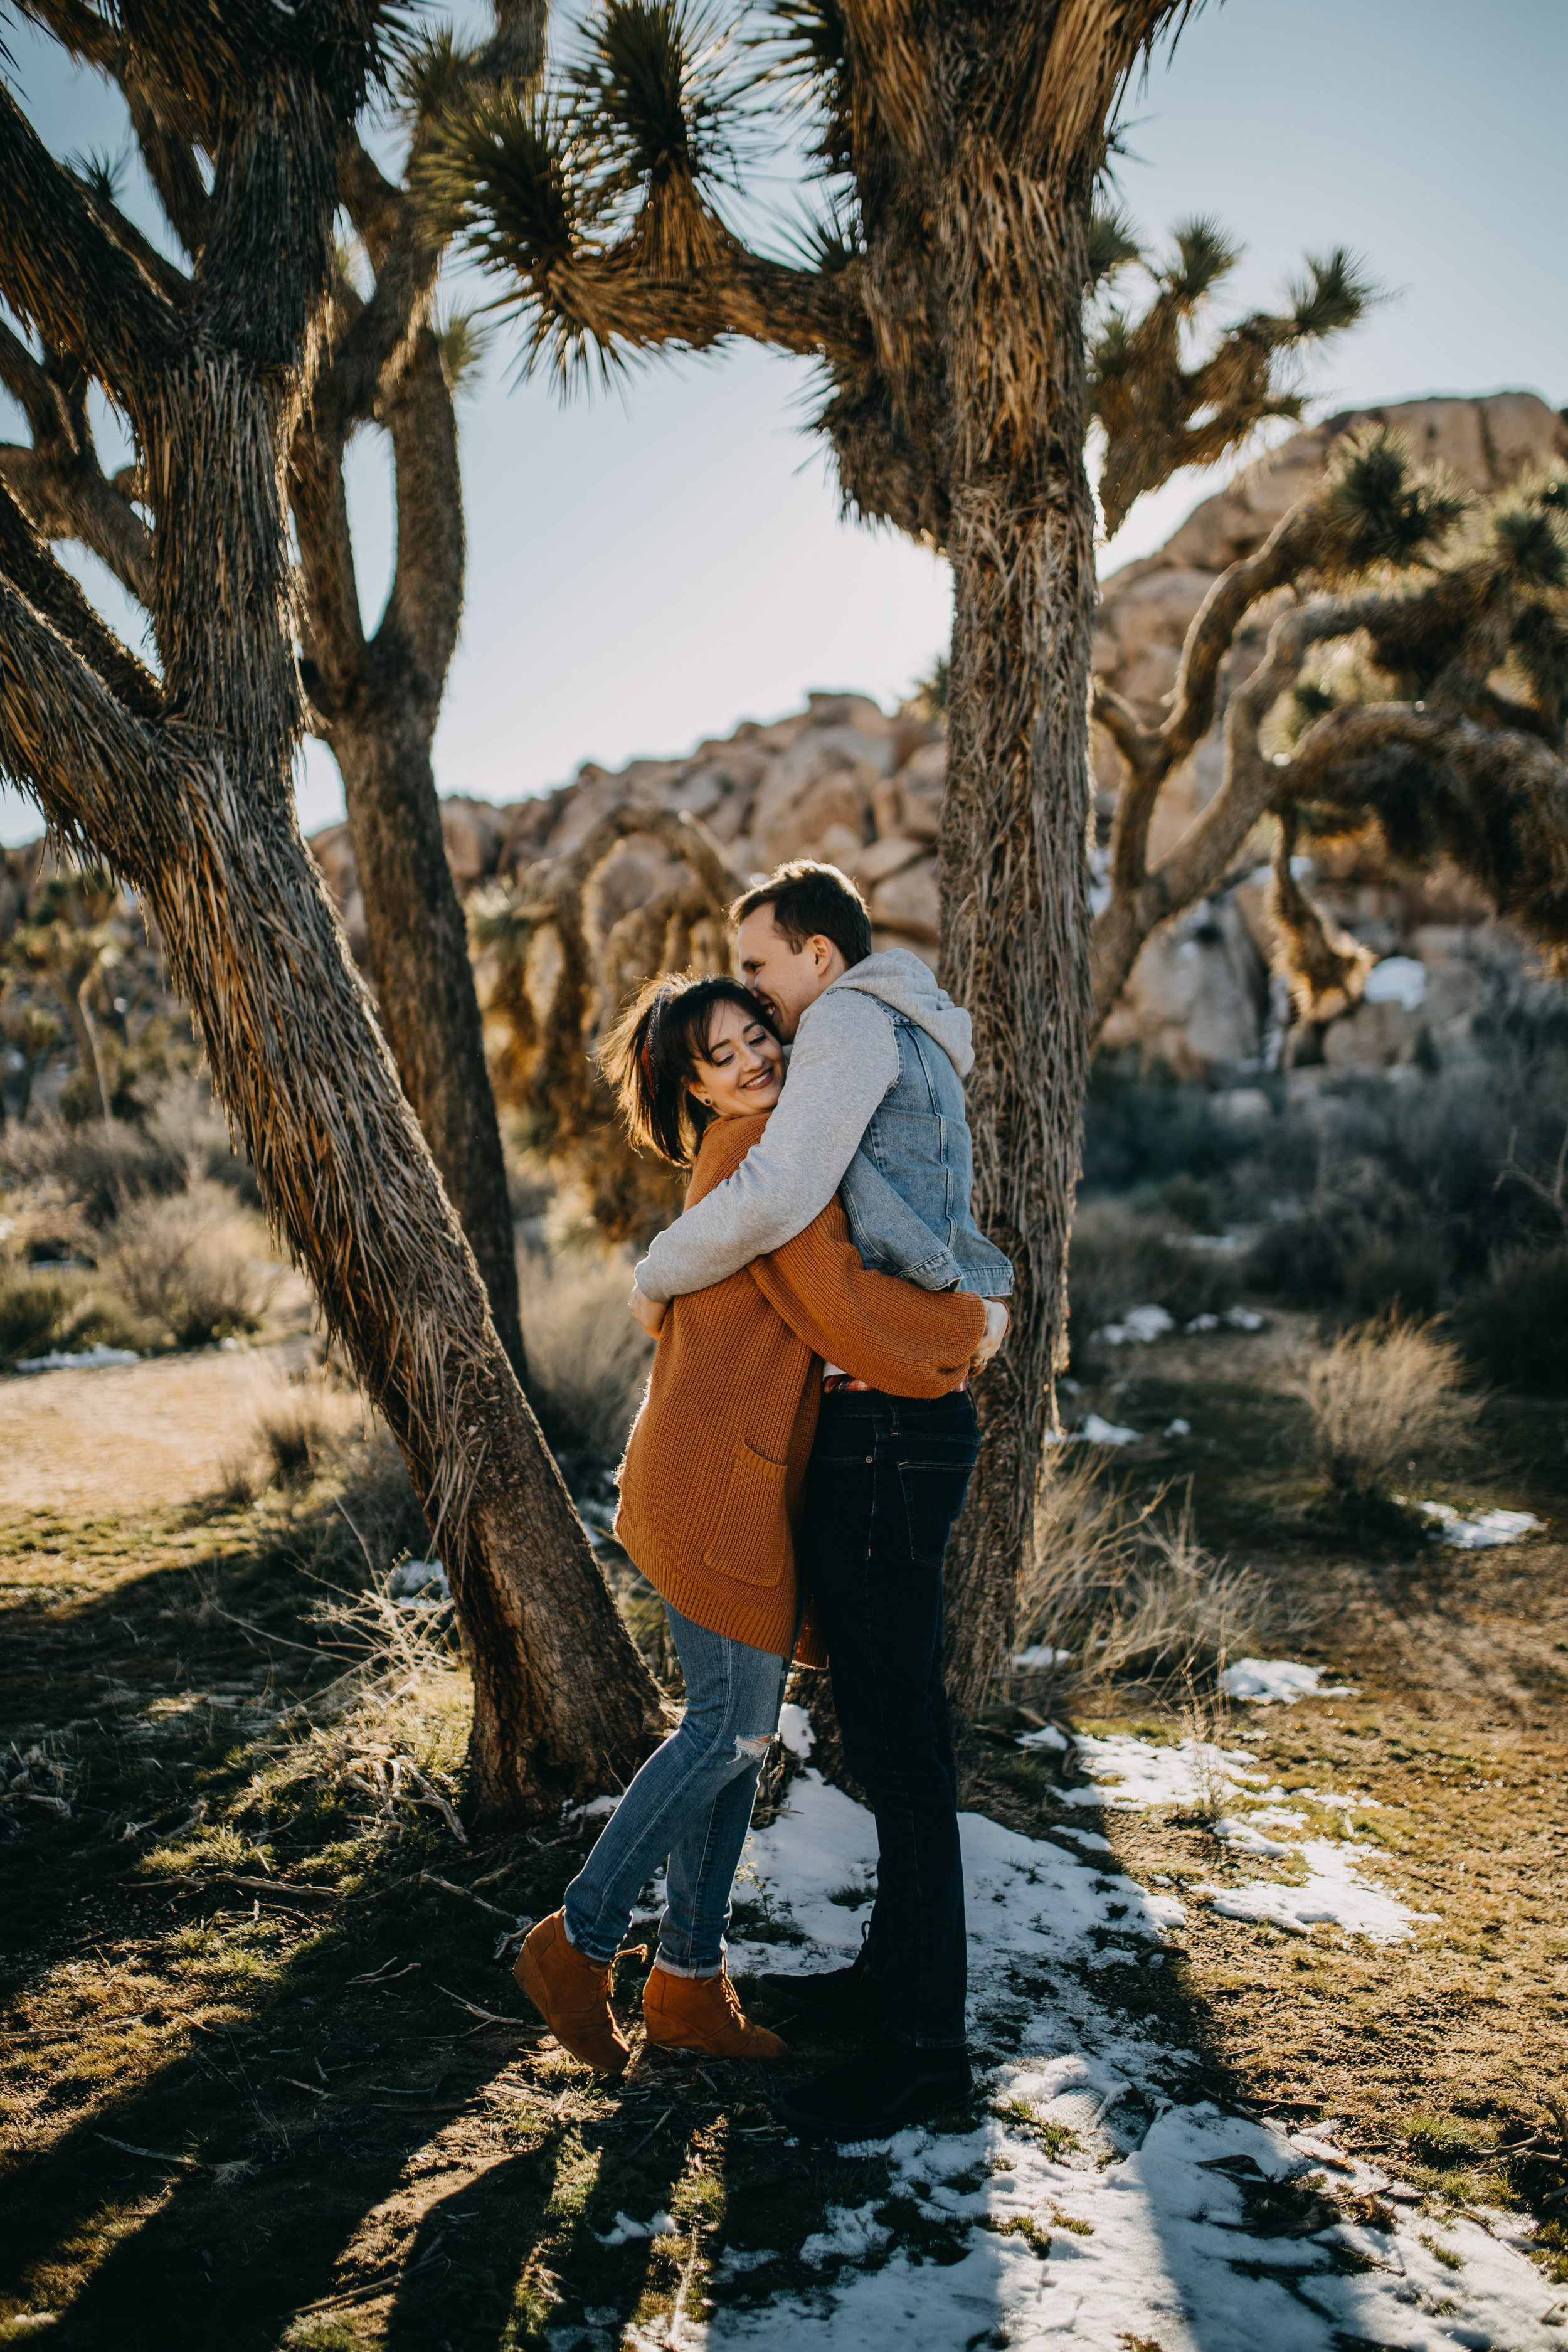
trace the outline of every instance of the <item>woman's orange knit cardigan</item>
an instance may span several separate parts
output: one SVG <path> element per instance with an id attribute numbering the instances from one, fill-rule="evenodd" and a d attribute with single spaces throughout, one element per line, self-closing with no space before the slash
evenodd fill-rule
<path id="1" fill-rule="evenodd" d="M 984 1302 L 964 1293 L 936 1294 L 863 1268 L 837 1197 L 798 1237 L 721 1282 L 673 1301 L 659 1333 L 651 1381 L 618 1474 L 621 1501 L 615 1530 L 639 1570 L 677 1611 L 711 1631 L 785 1658 L 790 1654 L 800 1614 L 794 1538 L 819 1408 L 824 1357 L 884 1392 L 931 1399 L 957 1388 L 984 1329 Z M 711 1123 L 699 1149 L 687 1203 L 692 1204 L 735 1171 L 765 1128 L 767 1113 Z M 807 1630 L 797 1653 L 805 1663 L 823 1663 L 820 1646 Z"/>

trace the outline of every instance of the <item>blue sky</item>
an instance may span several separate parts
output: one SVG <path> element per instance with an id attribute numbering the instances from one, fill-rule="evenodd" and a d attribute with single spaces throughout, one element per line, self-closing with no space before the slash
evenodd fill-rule
<path id="1" fill-rule="evenodd" d="M 510 800 L 564 780 L 580 761 L 682 751 L 701 737 L 797 706 L 809 688 L 857 686 L 892 703 L 946 643 L 950 598 L 944 564 L 891 533 L 843 521 L 830 467 L 802 425 L 811 371 L 753 349 L 640 371 L 620 392 L 563 405 L 545 385 L 515 383 L 516 340 L 503 324 L 479 385 L 462 404 L 469 564 L 464 627 L 436 743 L 439 788 Z M 1544 0 L 1211 0 L 1128 104 L 1130 156 L 1120 171 L 1124 200 L 1150 237 L 1191 212 L 1212 212 L 1248 245 L 1230 307 L 1273 301 L 1303 251 L 1345 242 L 1359 251 L 1393 297 L 1328 352 L 1310 382 L 1317 411 L 1434 393 L 1525 387 L 1568 404 L 1568 308 L 1561 298 L 1564 167 L 1559 99 L 1568 64 L 1568 6 Z M 58 152 L 124 144 L 117 102 L 28 28 L 6 23 L 21 101 Z M 351 492 L 363 604 L 372 621 L 386 588 L 391 540 L 391 478 L 378 434 L 367 430 L 352 452 Z M 1139 504 L 1107 557 L 1111 565 L 1157 544 L 1209 482 L 1185 478 Z M 341 813 L 341 789 L 330 753 L 310 744 L 301 763 L 301 814 L 309 828 Z M 19 842 L 40 829 L 30 803 L 0 795 L 0 839 Z M 84 558 L 79 571 L 120 626 L 132 626 L 114 587 Z M 124 200 L 146 219 L 144 189 L 130 173 Z M 0 395 L 0 436 L 18 423 Z"/>

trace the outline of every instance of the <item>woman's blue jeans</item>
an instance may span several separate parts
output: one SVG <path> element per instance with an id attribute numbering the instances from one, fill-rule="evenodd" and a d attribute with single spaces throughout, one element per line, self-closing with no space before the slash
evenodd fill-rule
<path id="1" fill-rule="evenodd" d="M 772 1654 L 711 1633 L 665 1603 L 686 1685 L 686 1713 L 679 1728 L 640 1769 L 564 1898 L 565 1927 L 572 1945 L 599 1964 L 608 1964 L 625 1942 L 637 1894 L 660 1864 L 668 1862 L 666 1906 L 661 1917 L 658 1961 L 669 1974 L 710 1978 L 722 1966 L 731 1887 L 749 1827 L 757 1778 L 778 1722 L 787 1662 Z"/>

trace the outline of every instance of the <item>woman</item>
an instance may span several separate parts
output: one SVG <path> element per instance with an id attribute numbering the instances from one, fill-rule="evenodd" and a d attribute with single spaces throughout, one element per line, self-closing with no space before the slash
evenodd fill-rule
<path id="1" fill-rule="evenodd" d="M 643 2002 L 647 2041 L 725 2056 L 777 2058 L 784 2042 L 743 2016 L 723 1965 L 731 1890 L 804 1612 L 793 1539 L 821 1396 L 824 1360 L 885 1392 L 934 1398 L 959 1387 L 987 1325 L 984 1301 L 963 1293 L 933 1294 L 862 1267 L 837 1198 L 795 1241 L 710 1288 L 673 1301 L 660 1332 L 650 1384 L 621 1466 L 617 1536 L 665 1601 L 688 1692 L 682 1724 L 637 1773 L 558 1911 L 530 1932 L 516 1965 L 516 1979 L 568 2050 L 603 2073 L 620 2073 L 630 2054 L 609 2006 L 610 1974 L 642 1885 L 667 1860 L 667 1906 Z M 761 1003 L 735 982 L 683 978 L 648 983 L 612 1031 L 601 1058 L 635 1143 L 692 1171 L 689 1202 L 731 1175 L 763 1131 L 784 1085 L 784 1047 Z M 799 1651 L 805 1663 L 825 1663 L 808 1627 Z"/>

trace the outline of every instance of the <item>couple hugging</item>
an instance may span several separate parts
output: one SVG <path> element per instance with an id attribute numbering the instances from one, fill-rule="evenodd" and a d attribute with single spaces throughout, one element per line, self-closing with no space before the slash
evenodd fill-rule
<path id="1" fill-rule="evenodd" d="M 658 1340 L 649 1388 L 622 1463 L 616 1535 L 665 1601 L 687 1689 L 684 1720 L 638 1772 L 556 1913 L 531 1929 L 515 1974 L 563 2046 L 602 2073 L 618 2073 L 630 2054 L 610 2008 L 611 1972 L 642 1886 L 667 1864 L 667 1900 L 643 2008 L 648 2042 L 734 2058 L 777 2059 L 785 2044 L 743 2015 L 724 1966 L 731 1893 L 791 1660 L 829 1665 L 847 1763 L 873 1804 L 879 1851 L 876 1906 L 853 1968 L 761 1979 L 771 2000 L 870 2044 L 853 2063 L 781 2095 L 775 2111 L 800 2136 L 849 2141 L 881 2137 L 968 2094 L 965 1935 L 955 1775 L 942 1677 L 942 1558 L 978 1450 L 968 1379 L 1002 1344 L 1013 1271 L 973 1224 L 971 1151 L 962 1081 L 972 1063 L 969 1023 L 911 952 L 874 953 L 864 902 L 836 867 L 799 861 L 742 897 L 731 910 L 745 986 L 727 979 L 667 979 L 646 985 L 606 1041 L 601 1058 L 634 1142 L 692 1171 L 686 1210 L 637 1265 L 631 1309 Z"/>

